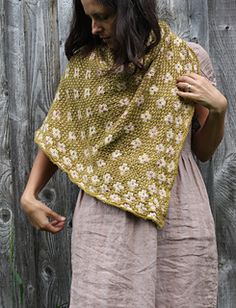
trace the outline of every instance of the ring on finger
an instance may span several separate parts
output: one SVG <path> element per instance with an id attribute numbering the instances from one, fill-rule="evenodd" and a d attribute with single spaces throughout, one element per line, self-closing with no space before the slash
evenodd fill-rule
<path id="1" fill-rule="evenodd" d="M 187 93 L 188 92 L 192 92 L 192 87 L 189 83 L 186 88 Z"/>

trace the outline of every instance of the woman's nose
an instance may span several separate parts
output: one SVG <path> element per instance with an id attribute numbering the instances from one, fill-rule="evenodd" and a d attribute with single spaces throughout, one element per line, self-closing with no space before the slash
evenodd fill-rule
<path id="1" fill-rule="evenodd" d="M 92 34 L 95 35 L 99 34 L 101 31 L 101 27 L 96 21 L 92 21 Z"/>

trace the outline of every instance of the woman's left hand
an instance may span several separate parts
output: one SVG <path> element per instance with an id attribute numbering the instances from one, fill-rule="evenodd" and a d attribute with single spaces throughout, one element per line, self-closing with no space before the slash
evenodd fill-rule
<path id="1" fill-rule="evenodd" d="M 227 101 L 224 95 L 206 78 L 202 76 L 195 73 L 191 73 L 179 77 L 176 84 L 179 91 L 176 93 L 181 97 L 195 103 L 205 107 L 211 112 L 221 113 L 226 111 L 227 105 Z"/>

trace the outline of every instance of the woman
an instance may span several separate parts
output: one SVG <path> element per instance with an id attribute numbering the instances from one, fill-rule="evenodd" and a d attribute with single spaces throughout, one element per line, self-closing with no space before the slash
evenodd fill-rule
<path id="1" fill-rule="evenodd" d="M 36 133 L 35 139 L 40 148 L 34 163 L 28 183 L 21 199 L 21 203 L 33 226 L 41 230 L 57 233 L 64 228 L 65 219 L 40 202 L 36 196 L 59 167 L 81 188 L 73 218 L 71 307 L 215 307 L 217 294 L 217 258 L 214 225 L 206 192 L 200 173 L 193 158 L 191 149 L 199 160 L 206 161 L 211 157 L 223 137 L 224 117 L 228 100 L 212 85 L 213 75 L 210 61 L 205 51 L 196 44 L 187 44 L 171 32 L 165 23 L 157 21 L 154 0 L 143 1 L 87 0 L 75 0 L 74 5 L 74 17 L 71 32 L 66 44 L 66 55 L 70 61 L 61 82 L 52 107 L 42 126 Z M 190 128 L 194 111 L 192 130 Z"/>

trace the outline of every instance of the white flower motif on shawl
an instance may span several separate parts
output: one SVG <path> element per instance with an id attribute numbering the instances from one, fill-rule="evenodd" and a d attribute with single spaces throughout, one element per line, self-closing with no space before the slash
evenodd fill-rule
<path id="1" fill-rule="evenodd" d="M 92 61 L 95 59 L 96 55 L 96 54 L 93 50 L 93 53 L 92 51 L 89 57 L 89 60 Z"/>
<path id="2" fill-rule="evenodd" d="M 169 35 L 165 38 L 165 42 L 167 43 L 168 46 L 170 44 L 171 38 Z"/>
<path id="3" fill-rule="evenodd" d="M 189 63 L 185 65 L 184 68 L 184 69 L 186 72 L 188 74 L 192 72 L 193 68 L 191 63 Z"/>
<path id="4" fill-rule="evenodd" d="M 43 140 L 43 134 L 39 133 L 36 133 L 38 140 L 41 141 Z"/>
<path id="5" fill-rule="evenodd" d="M 91 70 L 86 70 L 85 77 L 86 81 L 88 79 L 91 79 Z"/>
<path id="6" fill-rule="evenodd" d="M 178 46 L 179 47 L 182 43 L 183 42 L 181 38 L 177 37 L 174 41 L 174 44 Z"/>
<path id="7" fill-rule="evenodd" d="M 71 112 L 67 112 L 67 121 L 70 122 L 72 121 L 72 113 Z"/>
<path id="8" fill-rule="evenodd" d="M 113 121 L 112 123 L 111 121 L 107 123 L 105 129 L 106 132 L 108 132 L 112 129 L 113 125 Z"/>
<path id="9" fill-rule="evenodd" d="M 144 201 L 149 198 L 149 195 L 146 190 L 143 190 L 139 192 L 138 195 L 141 200 L 141 201 L 145 202 Z"/>
<path id="10" fill-rule="evenodd" d="M 78 172 L 82 172 L 84 170 L 84 166 L 82 164 L 78 164 L 77 163 L 76 168 Z"/>
<path id="11" fill-rule="evenodd" d="M 158 179 L 160 183 L 162 183 L 166 181 L 166 177 L 164 173 L 162 173 L 158 175 Z"/>
<path id="12" fill-rule="evenodd" d="M 171 90 L 171 93 L 173 96 L 177 96 L 178 88 L 176 87 Z"/>
<path id="13" fill-rule="evenodd" d="M 134 179 L 131 180 L 127 182 L 129 183 L 127 183 L 130 190 L 134 190 L 139 186 L 136 180 Z"/>
<path id="14" fill-rule="evenodd" d="M 80 97 L 80 93 L 78 89 L 74 89 L 73 91 L 75 100 L 76 99 L 79 99 Z"/>
<path id="15" fill-rule="evenodd" d="M 65 70 L 65 72 L 64 77 L 67 78 L 69 77 L 70 69 L 68 66 Z"/>
<path id="16" fill-rule="evenodd" d="M 167 168 L 168 172 L 173 172 L 175 168 L 175 164 L 174 161 L 170 161 L 172 162 L 168 164 Z"/>
<path id="17" fill-rule="evenodd" d="M 61 133 L 59 129 L 55 128 L 53 128 L 52 131 L 53 136 L 56 138 L 60 139 L 61 137 Z"/>
<path id="18" fill-rule="evenodd" d="M 71 168 L 72 167 L 72 163 L 70 159 L 69 158 L 64 156 L 63 159 L 64 164 L 69 167 Z"/>
<path id="19" fill-rule="evenodd" d="M 124 190 L 124 186 L 119 182 L 116 182 L 113 186 L 116 192 L 119 193 L 123 190 Z"/>
<path id="20" fill-rule="evenodd" d="M 169 113 L 168 115 L 164 117 L 164 120 L 167 125 L 169 125 L 173 123 L 173 115 Z"/>
<path id="21" fill-rule="evenodd" d="M 140 139 L 138 138 L 134 140 L 131 142 L 131 144 L 133 148 L 133 149 L 137 149 L 137 148 L 141 147 L 142 143 Z"/>
<path id="22" fill-rule="evenodd" d="M 92 152 L 94 156 L 98 151 L 98 145 L 94 145 L 92 148 Z"/>
<path id="23" fill-rule="evenodd" d="M 89 149 L 85 149 L 84 151 L 84 155 L 87 159 L 90 155 Z"/>
<path id="24" fill-rule="evenodd" d="M 126 133 L 130 133 L 134 131 L 134 127 L 133 123 L 129 123 L 128 125 L 124 127 L 124 129 Z"/>
<path id="25" fill-rule="evenodd" d="M 153 194 L 157 193 L 157 188 L 155 184 L 152 184 L 148 186 L 149 191 L 152 195 Z"/>
<path id="26" fill-rule="evenodd" d="M 72 178 L 74 178 L 78 179 L 78 174 L 75 170 L 71 170 L 73 171 L 70 171 L 70 176 L 71 174 Z"/>
<path id="27" fill-rule="evenodd" d="M 86 134 L 85 131 L 81 131 L 80 136 L 81 134 L 81 140 L 84 140 L 86 138 Z"/>
<path id="28" fill-rule="evenodd" d="M 149 90 L 150 95 L 155 95 L 158 91 L 158 87 L 156 85 L 152 85 Z"/>
<path id="29" fill-rule="evenodd" d="M 113 195 L 110 195 L 111 200 L 114 202 L 119 202 L 121 200 L 119 196 L 115 194 L 111 194 Z"/>
<path id="30" fill-rule="evenodd" d="M 104 178 L 104 182 L 107 184 L 109 184 L 112 180 L 113 179 L 111 175 L 112 174 L 107 173 L 102 177 Z"/>
<path id="31" fill-rule="evenodd" d="M 87 172 L 90 174 L 94 173 L 93 172 L 93 166 L 91 165 L 90 164 L 87 168 Z"/>
<path id="32" fill-rule="evenodd" d="M 82 114 L 80 110 L 78 110 L 77 113 L 78 120 L 81 120 L 82 118 Z"/>
<path id="33" fill-rule="evenodd" d="M 56 121 L 57 120 L 58 122 L 61 118 L 61 114 L 59 110 L 54 110 L 56 111 L 53 111 L 52 115 L 52 119 Z"/>
<path id="34" fill-rule="evenodd" d="M 167 194 L 166 195 L 166 191 L 164 188 L 159 190 L 159 194 L 161 199 L 166 198 Z"/>
<path id="35" fill-rule="evenodd" d="M 61 92 L 57 91 L 55 97 L 56 98 L 53 100 L 58 101 L 60 100 L 60 93 Z"/>
<path id="36" fill-rule="evenodd" d="M 118 91 L 122 91 L 126 90 L 127 86 L 125 82 L 119 82 L 121 83 L 117 83 L 116 86 L 116 87 Z"/>
<path id="37" fill-rule="evenodd" d="M 173 156 L 175 153 L 175 151 L 173 147 L 171 146 L 170 146 L 166 149 L 166 153 L 170 156 Z"/>
<path id="38" fill-rule="evenodd" d="M 146 113 L 141 114 L 141 118 L 143 122 L 147 122 L 151 120 L 152 117 L 149 111 L 144 112 Z"/>
<path id="39" fill-rule="evenodd" d="M 144 214 L 147 209 L 145 205 L 146 204 L 140 203 L 138 205 L 137 203 L 137 208 L 140 214 Z"/>
<path id="40" fill-rule="evenodd" d="M 110 135 L 106 137 L 104 141 L 105 145 L 107 145 L 111 143 L 113 139 L 113 137 L 114 136 Z"/>
<path id="41" fill-rule="evenodd" d="M 64 143 L 58 142 L 57 145 L 58 150 L 63 153 L 67 152 L 66 151 L 66 148 Z"/>
<path id="42" fill-rule="evenodd" d="M 153 218 L 154 220 L 157 216 L 158 215 L 154 212 L 149 212 L 151 213 L 148 213 L 147 217 L 151 219 Z M 154 208 L 150 207 L 151 210 L 155 211 L 156 210 L 154 206 Z"/>
<path id="43" fill-rule="evenodd" d="M 164 82 L 167 83 L 173 81 L 173 78 L 171 74 L 169 73 L 167 73 L 163 78 Z"/>
<path id="44" fill-rule="evenodd" d="M 97 161 L 97 165 L 100 169 L 100 167 L 104 167 L 106 164 L 104 160 L 101 159 Z"/>
<path id="45" fill-rule="evenodd" d="M 92 127 L 89 127 L 89 136 L 94 136 L 92 135 L 96 134 L 96 129 L 93 125 Z"/>
<path id="46" fill-rule="evenodd" d="M 161 98 L 156 101 L 156 105 L 158 109 L 164 108 L 166 104 L 166 100 L 163 98 Z"/>
<path id="47" fill-rule="evenodd" d="M 122 164 L 120 167 L 119 165 L 120 174 L 123 175 L 127 172 L 128 172 L 130 168 L 129 167 L 127 163 Z"/>
<path id="48" fill-rule="evenodd" d="M 173 104 L 173 106 L 175 110 L 176 111 L 180 110 L 181 106 L 182 105 L 180 101 L 175 101 Z"/>
<path id="49" fill-rule="evenodd" d="M 100 182 L 100 181 L 97 175 L 93 175 L 91 178 L 92 183 L 95 185 Z"/>
<path id="50" fill-rule="evenodd" d="M 164 158 L 161 158 L 157 163 L 157 167 L 162 168 L 166 167 L 166 162 Z"/>
<path id="51" fill-rule="evenodd" d="M 176 137 L 175 140 L 176 140 L 176 144 L 178 144 L 182 141 L 183 137 L 183 136 L 182 132 L 179 132 Z"/>
<path id="52" fill-rule="evenodd" d="M 95 193 L 96 193 L 97 189 L 95 187 L 91 186 L 89 186 L 89 188 L 90 192 Z"/>
<path id="53" fill-rule="evenodd" d="M 176 117 L 175 121 L 176 127 L 178 127 L 182 126 L 183 122 L 183 120 L 181 116 L 177 116 L 179 117 Z"/>
<path id="54" fill-rule="evenodd" d="M 105 184 L 103 184 L 100 188 L 100 189 L 102 193 L 106 193 L 110 191 L 109 187 Z"/>
<path id="55" fill-rule="evenodd" d="M 157 178 L 156 177 L 156 172 L 155 172 L 152 170 L 149 171 L 148 170 L 146 174 L 148 179 L 149 180 Z"/>
<path id="56" fill-rule="evenodd" d="M 160 153 L 164 151 L 165 150 L 165 146 L 162 144 L 158 144 L 156 147 L 157 154 L 158 153 Z"/>
<path id="57" fill-rule="evenodd" d="M 125 99 L 121 99 L 119 102 L 119 105 L 122 107 L 127 106 L 131 103 L 130 102 L 128 98 L 123 98 Z"/>
<path id="58" fill-rule="evenodd" d="M 181 59 L 184 60 L 186 59 L 187 55 L 187 50 L 185 49 L 181 49 L 180 54 Z"/>
<path id="59" fill-rule="evenodd" d="M 140 164 L 144 164 L 149 162 L 150 160 L 149 156 L 146 154 L 144 154 L 138 157 Z"/>
<path id="60" fill-rule="evenodd" d="M 70 90 L 68 89 L 65 90 L 66 95 L 66 99 L 69 99 L 67 100 L 71 99 L 70 94 Z"/>
<path id="61" fill-rule="evenodd" d="M 167 139 L 167 141 L 169 141 L 174 138 L 174 133 L 172 129 L 168 130 L 170 131 L 167 131 L 166 135 Z"/>
<path id="62" fill-rule="evenodd" d="M 75 68 L 74 71 L 74 78 L 76 78 L 80 76 L 80 72 L 79 68 Z"/>
<path id="63" fill-rule="evenodd" d="M 45 141 L 46 139 L 46 144 L 49 145 L 53 144 L 53 141 L 51 137 L 50 136 L 46 136 Z"/>
<path id="64" fill-rule="evenodd" d="M 46 123 L 42 125 L 42 130 L 43 132 L 47 132 L 49 128 L 49 125 Z"/>
<path id="65" fill-rule="evenodd" d="M 87 175 L 83 175 L 82 178 L 85 184 L 86 183 L 88 182 L 88 176 Z"/>
<path id="66" fill-rule="evenodd" d="M 144 96 L 142 95 L 141 97 L 136 100 L 136 103 L 139 108 L 144 102 Z"/>
<path id="67" fill-rule="evenodd" d="M 166 54 L 167 59 L 170 60 L 173 58 L 174 54 L 172 51 L 168 51 Z"/>
<path id="68" fill-rule="evenodd" d="M 157 137 L 158 133 L 158 131 L 156 127 L 153 127 L 153 128 L 149 130 L 149 134 L 151 138 L 153 138 Z"/>
<path id="69" fill-rule="evenodd" d="M 118 157 L 122 156 L 122 154 L 120 150 L 117 150 L 112 153 L 112 158 L 115 159 L 120 158 Z"/>
<path id="70" fill-rule="evenodd" d="M 153 68 L 152 68 L 148 71 L 147 76 L 149 79 L 150 79 L 154 77 L 156 72 L 157 71 Z"/>
<path id="71" fill-rule="evenodd" d="M 60 157 L 59 156 L 58 154 L 58 150 L 56 149 L 51 148 L 50 151 L 51 155 L 56 158 Z"/>
<path id="72" fill-rule="evenodd" d="M 75 141 L 76 139 L 76 134 L 73 132 L 69 132 L 68 137 L 70 141 Z"/>
<path id="73" fill-rule="evenodd" d="M 88 108 L 86 108 L 86 116 L 88 117 L 92 117 L 93 115 L 92 108 L 90 107 Z"/>
<path id="74" fill-rule="evenodd" d="M 96 73 L 97 77 L 101 77 L 102 75 L 102 70 L 98 69 Z"/>
<path id="75" fill-rule="evenodd" d="M 104 95 L 105 93 L 105 87 L 103 86 L 99 86 L 97 89 L 97 95 Z"/>
<path id="76" fill-rule="evenodd" d="M 102 104 L 100 105 L 99 106 L 99 113 L 107 112 L 108 111 L 108 107 L 107 104 Z"/>
<path id="77" fill-rule="evenodd" d="M 84 98 L 86 98 L 90 97 L 91 93 L 90 88 L 85 88 L 84 91 Z"/>
<path id="78" fill-rule="evenodd" d="M 183 69 L 182 65 L 179 63 L 178 62 L 175 66 L 176 71 L 179 73 L 181 73 L 181 72 Z"/>
<path id="79" fill-rule="evenodd" d="M 76 151 L 74 150 L 70 150 L 71 159 L 74 160 L 78 159 L 78 156 Z"/>
<path id="80" fill-rule="evenodd" d="M 131 203 L 135 201 L 137 199 L 133 196 L 135 195 L 131 192 L 126 193 L 128 194 L 124 194 L 124 197 L 127 202 L 131 202 Z"/>

